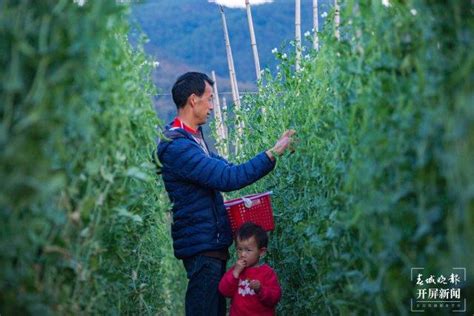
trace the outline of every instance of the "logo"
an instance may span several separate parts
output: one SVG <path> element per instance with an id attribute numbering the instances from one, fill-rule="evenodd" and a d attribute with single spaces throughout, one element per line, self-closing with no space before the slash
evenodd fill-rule
<path id="1" fill-rule="evenodd" d="M 250 284 L 249 280 L 243 280 L 239 279 L 238 290 L 238 294 L 240 294 L 242 296 L 251 295 L 249 296 L 255 295 L 255 294 L 254 290 L 250 288 Z"/>
<path id="2" fill-rule="evenodd" d="M 425 268 L 419 267 L 411 268 L 411 275 L 410 279 L 415 289 L 414 297 L 410 299 L 411 312 L 417 312 L 421 313 L 426 311 L 441 310 L 453 312 L 466 312 L 466 301 L 465 294 L 462 290 L 466 282 L 466 268 L 458 267 L 454 267 L 449 271 L 444 274 L 435 275 L 428 272 Z"/>

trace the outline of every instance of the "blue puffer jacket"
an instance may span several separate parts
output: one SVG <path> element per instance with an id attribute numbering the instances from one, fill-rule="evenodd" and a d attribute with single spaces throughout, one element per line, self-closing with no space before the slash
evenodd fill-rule
<path id="1" fill-rule="evenodd" d="M 183 129 L 174 129 L 170 131 L 168 126 L 164 134 L 172 140 L 162 140 L 158 146 L 158 157 L 162 165 L 161 171 L 165 186 L 173 206 L 172 210 L 173 214 L 172 234 L 175 257 L 182 259 L 206 251 L 226 249 L 232 244 L 232 233 L 221 193 L 240 189 L 253 183 L 267 174 L 273 169 L 275 165 L 264 152 L 259 154 L 245 163 L 238 165 L 230 164 L 223 158 L 211 152 L 208 156 L 188 132 Z"/>

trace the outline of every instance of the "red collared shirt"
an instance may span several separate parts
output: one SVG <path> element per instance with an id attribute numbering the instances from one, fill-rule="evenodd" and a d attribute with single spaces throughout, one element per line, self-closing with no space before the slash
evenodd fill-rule
<path id="1" fill-rule="evenodd" d="M 179 117 L 176 117 L 173 121 L 171 125 L 172 128 L 179 128 L 183 129 L 193 135 L 198 134 L 199 130 L 196 130 L 190 127 L 180 120 Z"/>
<path id="2" fill-rule="evenodd" d="M 204 151 L 209 156 L 209 152 L 207 146 L 199 129 L 194 129 L 190 127 L 180 120 L 177 116 L 173 121 L 171 125 L 171 129 L 181 128 L 191 134 L 191 135 Z"/>

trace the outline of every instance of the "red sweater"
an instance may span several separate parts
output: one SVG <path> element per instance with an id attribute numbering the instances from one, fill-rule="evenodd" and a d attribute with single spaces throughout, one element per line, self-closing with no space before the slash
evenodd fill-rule
<path id="1" fill-rule="evenodd" d="M 232 299 L 231 304 L 230 315 L 236 315 L 240 316 L 251 315 L 260 315 L 264 316 L 269 315 L 275 315 L 275 307 L 281 297 L 281 289 L 276 274 L 270 266 L 265 265 L 246 268 L 242 271 L 238 279 L 234 278 L 232 274 L 234 267 L 228 270 L 220 281 L 219 290 L 223 295 Z M 259 280 L 261 284 L 260 292 L 256 293 L 248 287 L 251 280 Z"/>

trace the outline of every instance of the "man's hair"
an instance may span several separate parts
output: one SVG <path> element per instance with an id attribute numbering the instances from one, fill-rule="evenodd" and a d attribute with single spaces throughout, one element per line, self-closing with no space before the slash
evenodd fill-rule
<path id="1" fill-rule="evenodd" d="M 268 244 L 268 238 L 267 234 L 262 227 L 254 223 L 250 222 L 246 222 L 240 226 L 236 233 L 236 239 L 241 240 L 247 240 L 253 237 L 255 238 L 258 248 L 262 248 L 264 247 L 266 248 Z"/>
<path id="2" fill-rule="evenodd" d="M 174 84 L 172 88 L 172 96 L 175 103 L 178 109 L 184 107 L 190 95 L 195 94 L 200 97 L 204 94 L 205 88 L 205 82 L 208 82 L 212 87 L 214 83 L 213 80 L 209 78 L 206 74 L 197 72 L 187 72 L 179 77 Z"/>

